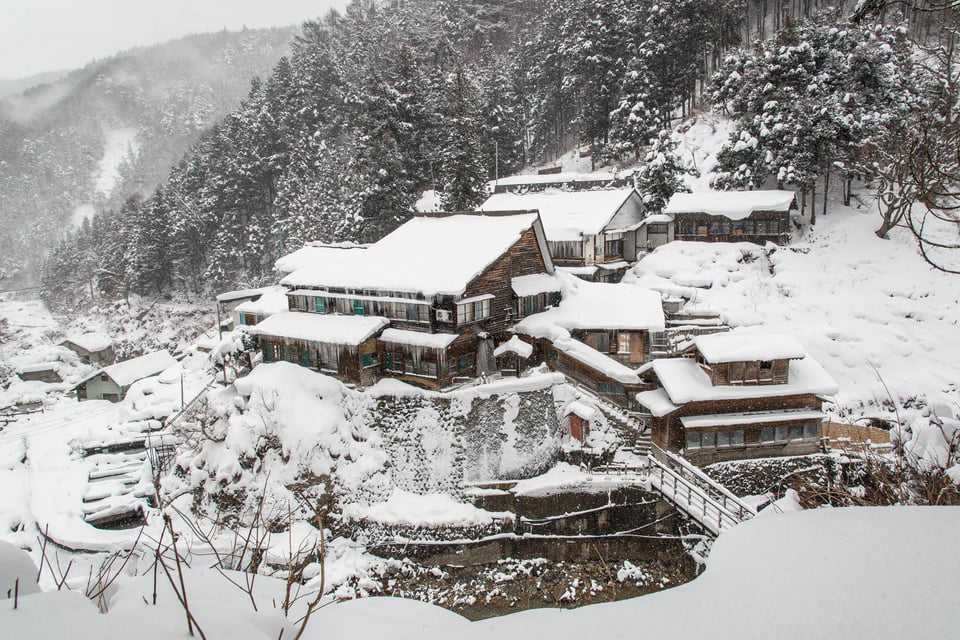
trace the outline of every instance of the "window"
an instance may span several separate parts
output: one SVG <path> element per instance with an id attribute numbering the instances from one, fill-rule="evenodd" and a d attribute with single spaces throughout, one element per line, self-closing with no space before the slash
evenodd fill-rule
<path id="1" fill-rule="evenodd" d="M 617 334 L 617 352 L 621 354 L 629 354 L 631 350 L 631 334 L 626 332 L 621 332 Z"/>
<path id="2" fill-rule="evenodd" d="M 647 226 L 647 231 L 648 235 L 655 234 L 668 234 L 668 223 L 652 223 Z"/>
<path id="3" fill-rule="evenodd" d="M 803 426 L 804 432 L 802 437 L 806 440 L 815 440 L 819 439 L 820 435 L 819 423 L 808 423 Z"/>
<path id="4" fill-rule="evenodd" d="M 701 446 L 705 448 L 712 448 L 716 446 L 716 434 L 713 432 L 702 432 L 701 435 Z"/>
<path id="5" fill-rule="evenodd" d="M 775 432 L 774 427 L 762 427 L 760 435 L 760 444 L 769 444 L 775 442 Z"/>
<path id="6" fill-rule="evenodd" d="M 555 349 L 547 348 L 545 354 L 545 358 L 549 360 L 558 360 L 558 353 Z"/>
<path id="7" fill-rule="evenodd" d="M 403 355 L 399 353 L 388 353 L 383 354 L 383 366 L 384 370 L 402 373 L 404 369 L 403 365 L 404 361 Z"/>
<path id="8" fill-rule="evenodd" d="M 686 449 L 699 449 L 701 446 L 701 440 L 699 432 L 692 431 L 688 431 L 686 435 Z"/>
<path id="9" fill-rule="evenodd" d="M 365 315 L 364 303 L 360 300 L 353 300 L 353 315 Z"/>
<path id="10" fill-rule="evenodd" d="M 317 357 L 318 367 L 323 370 L 332 371 L 339 371 L 339 346 L 332 344 L 322 344 L 317 353 Z"/>
<path id="11" fill-rule="evenodd" d="M 459 357 L 458 362 L 458 369 L 462 372 L 470 370 L 474 367 L 475 356 L 472 354 L 467 354 Z"/>
<path id="12" fill-rule="evenodd" d="M 803 425 L 791 425 L 789 432 L 789 437 L 791 441 L 802 440 L 804 431 Z"/>
<path id="13" fill-rule="evenodd" d="M 536 295 L 532 296 L 527 296 L 523 297 L 523 316 L 528 316 L 540 312 L 541 308 L 540 296 Z"/>
<path id="14" fill-rule="evenodd" d="M 786 426 L 779 426 L 775 428 L 775 442 L 784 442 L 788 441 L 789 437 L 789 428 Z"/>
<path id="15" fill-rule="evenodd" d="M 612 239 L 605 241 L 604 246 L 604 254 L 607 256 L 622 256 L 622 239 Z"/>
<path id="16" fill-rule="evenodd" d="M 608 333 L 599 333 L 595 335 L 595 340 L 596 344 L 595 349 L 601 353 L 605 353 L 609 352 L 610 341 Z"/>
<path id="17" fill-rule="evenodd" d="M 457 304 L 457 320 L 458 324 L 465 324 L 484 319 L 488 317 L 490 313 L 490 299 Z"/>
<path id="18" fill-rule="evenodd" d="M 699 236 L 705 236 L 709 235 L 708 230 L 708 226 L 706 225 L 698 225 L 696 228 L 696 235 Z"/>
<path id="19" fill-rule="evenodd" d="M 283 345 L 283 360 L 289 362 L 294 362 L 293 357 L 294 359 L 292 348 L 288 345 Z"/>
<path id="20" fill-rule="evenodd" d="M 109 376 L 105 373 L 101 373 L 99 377 L 100 381 L 105 382 L 109 380 Z"/>
<path id="21" fill-rule="evenodd" d="M 420 322 L 420 306 L 415 304 L 405 304 L 406 318 L 407 320 L 411 321 Z"/>
<path id="22" fill-rule="evenodd" d="M 314 309 L 316 313 L 326 313 L 326 308 L 325 299 L 321 297 L 315 297 L 314 300 Z"/>
<path id="23" fill-rule="evenodd" d="M 693 431 L 688 431 L 686 435 L 687 449 L 716 448 L 725 448 L 740 447 L 744 446 L 744 430 L 733 430 L 731 431 L 705 432 Z"/>
<path id="24" fill-rule="evenodd" d="M 621 384 L 609 383 L 598 383 L 598 390 L 601 394 L 614 395 L 620 395 L 624 393 L 624 389 Z"/>
<path id="25" fill-rule="evenodd" d="M 363 368 L 367 368 L 374 365 L 374 361 L 373 354 L 367 353 L 369 354 L 361 354 L 361 363 Z"/>
<path id="26" fill-rule="evenodd" d="M 299 360 L 300 360 L 299 364 L 304 367 L 310 367 L 309 356 L 309 350 L 305 347 L 300 347 Z"/>
<path id="27" fill-rule="evenodd" d="M 303 295 L 292 295 L 288 297 L 288 305 L 290 310 L 307 311 L 307 297 Z"/>

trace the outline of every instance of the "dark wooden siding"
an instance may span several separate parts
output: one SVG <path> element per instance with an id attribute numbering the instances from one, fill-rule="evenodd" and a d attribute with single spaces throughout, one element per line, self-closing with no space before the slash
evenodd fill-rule
<path id="1" fill-rule="evenodd" d="M 284 338 L 264 335 L 259 338 L 265 362 L 284 360 L 314 369 L 336 374 L 339 378 L 348 383 L 359 384 L 369 383 L 364 381 L 376 378 L 368 372 L 366 376 L 362 376 L 361 354 L 375 353 L 376 338 L 371 338 L 360 346 L 342 345 L 331 345 L 321 342 Z M 317 353 L 326 347 L 336 349 L 338 353 L 338 366 L 335 372 L 322 369 Z M 275 344 L 280 350 L 280 358 L 274 358 L 270 349 Z M 290 355 L 289 360 L 284 355 Z"/>
<path id="2" fill-rule="evenodd" d="M 656 445 L 673 452 L 679 452 L 686 447 L 686 434 L 681 422 L 680 417 L 763 411 L 772 411 L 806 409 L 820 410 L 822 406 L 820 399 L 814 394 L 802 394 L 793 396 L 687 403 L 670 415 L 653 419 L 651 437 Z M 815 452 L 818 448 L 818 442 L 760 443 L 760 430 L 764 427 L 773 427 L 811 421 L 786 418 L 781 421 L 735 427 L 744 429 L 744 445 L 740 447 L 730 447 L 722 449 L 708 449 L 685 452 L 685 457 L 700 465 L 726 460 L 785 455 L 801 455 Z M 698 431 L 729 431 L 733 426 L 719 426 L 714 428 L 706 428 Z"/>
<path id="3" fill-rule="evenodd" d="M 750 242 L 762 245 L 769 241 L 778 244 L 785 244 L 789 242 L 790 230 L 790 212 L 764 211 L 756 211 L 743 220 L 731 220 L 724 216 L 714 215 L 698 212 L 675 213 L 675 236 L 677 240 L 717 242 Z M 735 229 L 747 227 L 742 233 L 737 233 Z M 758 227 L 765 229 L 761 234 L 756 231 Z"/>
<path id="4" fill-rule="evenodd" d="M 766 361 L 770 365 L 765 368 L 763 361 L 742 361 L 709 365 L 708 374 L 713 385 L 738 385 L 742 384 L 759 385 L 783 384 L 789 382 L 789 360 L 785 359 Z"/>
<path id="5" fill-rule="evenodd" d="M 531 227 L 525 231 L 514 245 L 468 285 L 463 297 L 468 298 L 485 294 L 491 294 L 495 297 L 490 301 L 490 316 L 486 319 L 457 328 L 458 331 L 475 327 L 480 331 L 486 331 L 500 338 L 517 317 L 514 294 L 512 290 L 511 279 L 518 276 L 546 273 L 546 268 L 537 242 L 535 230 Z M 453 307 L 454 320 L 457 312 Z"/>

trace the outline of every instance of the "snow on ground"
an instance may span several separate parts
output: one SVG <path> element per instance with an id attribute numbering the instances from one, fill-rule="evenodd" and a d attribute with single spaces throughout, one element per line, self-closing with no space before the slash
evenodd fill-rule
<path id="1" fill-rule="evenodd" d="M 844 415 L 889 415 L 888 392 L 901 404 L 919 396 L 957 406 L 960 375 L 960 319 L 955 315 L 960 295 L 960 278 L 935 271 L 921 259 L 911 239 L 894 232 L 892 240 L 881 240 L 873 234 L 879 218 L 870 210 L 840 207 L 835 202 L 812 230 L 788 247 L 766 249 L 747 243 L 714 243 L 674 242 L 659 248 L 640 262 L 624 281 L 691 298 L 690 308 L 704 308 L 720 312 L 724 320 L 739 330 L 793 335 L 839 384 L 834 410 Z"/>
<path id="2" fill-rule="evenodd" d="M 113 188 L 119 176 L 119 169 L 122 162 L 129 153 L 136 153 L 139 147 L 136 138 L 138 132 L 136 128 L 130 126 L 104 130 L 105 142 L 103 156 L 100 161 L 96 181 L 96 190 L 103 195 L 108 195 Z"/>
<path id="3" fill-rule="evenodd" d="M 954 604 L 957 594 L 956 578 L 950 568 L 960 565 L 960 549 L 949 534 L 960 527 L 960 510 L 944 507 L 831 508 L 758 517 L 723 534 L 715 543 L 705 572 L 690 583 L 639 598 L 569 610 L 536 609 L 473 623 L 439 607 L 397 598 L 368 598 L 344 602 L 316 610 L 303 638 L 376 637 L 431 639 L 510 637 L 534 634 L 552 638 L 632 638 L 641 634 L 666 640 L 673 638 L 759 639 L 856 638 L 953 638 L 960 623 L 960 610 Z M 15 611 L 10 600 L 0 601 L 0 625 L 10 636 L 96 638 L 156 638 L 187 637 L 183 613 L 162 574 L 158 582 L 157 604 L 153 606 L 153 584 L 148 562 L 136 577 L 121 576 L 107 598 L 107 614 L 97 616 L 95 606 L 74 592 L 51 592 L 22 596 Z M 281 607 L 284 582 L 260 576 L 253 586 L 254 609 L 247 594 L 215 571 L 186 568 L 184 576 L 191 609 L 207 637 L 275 638 L 283 628 L 285 637 L 294 635 Z M 307 603 L 302 598 L 290 618 L 297 619 Z"/>

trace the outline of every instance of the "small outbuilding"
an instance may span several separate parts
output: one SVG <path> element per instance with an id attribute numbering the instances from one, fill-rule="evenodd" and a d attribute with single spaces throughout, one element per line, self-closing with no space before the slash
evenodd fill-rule
<path id="1" fill-rule="evenodd" d="M 43 362 L 27 365 L 23 365 L 18 368 L 17 373 L 21 380 L 26 381 L 37 381 L 49 383 L 56 383 L 63 382 L 58 370 L 59 366 L 56 362 Z"/>
<path id="2" fill-rule="evenodd" d="M 97 333 L 90 332 L 82 334 L 67 336 L 59 345 L 75 352 L 85 364 L 97 364 L 103 366 L 111 364 L 115 361 L 115 354 L 112 339 Z"/>
<path id="3" fill-rule="evenodd" d="M 162 350 L 143 355 L 126 361 L 116 363 L 101 369 L 81 382 L 75 387 L 78 401 L 99 399 L 117 402 L 125 396 L 131 385 L 136 382 L 145 378 L 157 375 L 166 369 L 177 364 L 177 360 L 167 352 Z"/>
<path id="4" fill-rule="evenodd" d="M 567 419 L 571 437 L 583 444 L 589 436 L 590 430 L 590 426 L 596 414 L 596 409 L 579 400 L 574 400 L 567 405 L 564 414 Z"/>

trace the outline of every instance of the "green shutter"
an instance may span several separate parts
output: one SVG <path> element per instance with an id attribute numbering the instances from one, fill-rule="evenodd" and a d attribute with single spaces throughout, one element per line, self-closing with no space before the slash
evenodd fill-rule
<path id="1" fill-rule="evenodd" d="M 326 313 L 325 306 L 325 302 L 324 298 L 320 297 L 316 297 L 314 300 L 314 307 L 316 313 Z"/>
<path id="2" fill-rule="evenodd" d="M 373 359 L 372 354 L 362 354 L 361 359 L 363 367 L 370 367 L 373 363 Z"/>
<path id="3" fill-rule="evenodd" d="M 308 367 L 310 366 L 309 359 L 309 351 L 304 347 L 300 347 L 300 362 L 301 366 Z"/>
<path id="4" fill-rule="evenodd" d="M 264 343 L 262 347 L 263 357 L 263 361 L 268 362 L 272 361 L 272 357 L 273 345 L 268 343 Z"/>
<path id="5" fill-rule="evenodd" d="M 354 315 L 365 315 L 365 312 L 362 300 L 353 300 L 353 311 Z"/>
<path id="6" fill-rule="evenodd" d="M 393 353 L 384 353 L 384 370 L 393 370 Z"/>

